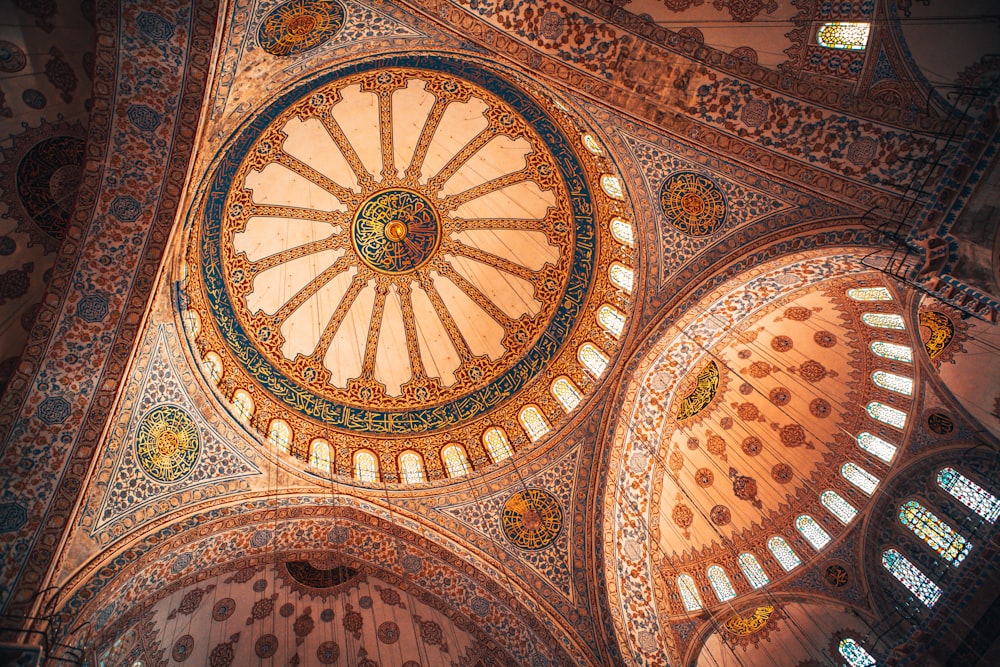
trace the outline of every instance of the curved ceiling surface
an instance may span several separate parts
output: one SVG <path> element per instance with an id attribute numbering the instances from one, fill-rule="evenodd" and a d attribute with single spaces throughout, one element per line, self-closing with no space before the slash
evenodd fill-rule
<path id="1" fill-rule="evenodd" d="M 615 351 L 619 332 L 600 332 L 590 302 L 599 294 L 620 313 L 627 312 L 628 295 L 608 282 L 610 251 L 628 255 L 629 247 L 609 242 L 609 219 L 623 211 L 623 193 L 601 184 L 609 163 L 592 137 L 587 145 L 565 106 L 533 95 L 477 63 L 445 57 L 403 55 L 344 66 L 283 96 L 237 134 L 210 183 L 190 253 L 189 307 L 216 324 L 200 328 L 197 349 L 224 353 L 225 372 L 273 416 L 310 424 L 296 431 L 330 438 L 328 428 L 345 435 L 421 437 L 483 417 L 517 397 L 539 407 L 550 425 L 561 418 L 547 391 L 560 369 L 582 394 L 595 380 L 570 362 L 584 339 L 594 339 L 607 356 Z M 509 432 L 517 431 L 512 413 L 491 418 Z"/>

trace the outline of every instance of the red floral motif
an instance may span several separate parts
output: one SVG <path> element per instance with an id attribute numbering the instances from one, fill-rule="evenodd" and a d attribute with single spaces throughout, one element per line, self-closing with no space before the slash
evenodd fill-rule
<path id="1" fill-rule="evenodd" d="M 352 605 L 349 602 L 346 606 L 346 612 L 343 619 L 343 626 L 347 632 L 353 635 L 355 639 L 361 639 L 361 633 L 363 626 L 363 618 L 360 613 L 354 610 Z"/>
<path id="2" fill-rule="evenodd" d="M 776 0 L 715 0 L 713 6 L 719 10 L 728 8 L 730 14 L 734 21 L 741 22 L 747 22 L 751 21 L 755 18 L 763 11 L 770 14 L 777 10 L 778 6 Z"/>
<path id="3" fill-rule="evenodd" d="M 720 457 L 724 460 L 728 460 L 726 452 L 726 443 L 720 436 L 710 433 L 708 438 L 706 447 L 710 453 Z"/>
<path id="4" fill-rule="evenodd" d="M 729 476 L 732 481 L 733 494 L 738 498 L 750 502 L 758 509 L 762 509 L 762 502 L 757 497 L 757 481 L 752 477 L 740 475 L 735 468 L 729 467 Z"/>

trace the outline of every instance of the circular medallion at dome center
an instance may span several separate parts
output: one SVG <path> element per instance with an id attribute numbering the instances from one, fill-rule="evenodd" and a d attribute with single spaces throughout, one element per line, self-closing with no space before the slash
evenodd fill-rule
<path id="1" fill-rule="evenodd" d="M 440 239 L 440 228 L 438 215 L 431 203 L 421 195 L 405 189 L 394 188 L 377 192 L 364 201 L 354 216 L 352 231 L 353 247 L 363 262 L 377 271 L 393 274 L 409 272 L 420 267 L 432 257 Z"/>

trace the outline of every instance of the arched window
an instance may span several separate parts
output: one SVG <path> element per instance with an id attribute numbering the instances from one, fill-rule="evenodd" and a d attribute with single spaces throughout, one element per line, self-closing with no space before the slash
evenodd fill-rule
<path id="1" fill-rule="evenodd" d="M 752 553 L 744 552 L 738 556 L 738 562 L 742 571 L 753 588 L 758 589 L 768 584 L 770 580 L 756 558 Z"/>
<path id="2" fill-rule="evenodd" d="M 526 406 L 519 414 L 518 419 L 528 436 L 534 441 L 538 440 L 548 432 L 550 428 L 548 424 L 538 408 L 534 406 Z"/>
<path id="3" fill-rule="evenodd" d="M 796 521 L 796 527 L 801 533 L 817 551 L 821 549 L 828 544 L 831 539 L 830 535 L 809 515 L 800 515 Z"/>
<path id="4" fill-rule="evenodd" d="M 821 494 L 821 502 L 842 524 L 847 525 L 856 516 L 857 512 L 856 508 L 836 492 L 829 489 Z"/>
<path id="5" fill-rule="evenodd" d="M 213 384 L 217 384 L 223 376 L 223 365 L 220 357 L 217 353 L 209 351 L 205 356 L 202 362 L 202 367 L 203 371 Z"/>
<path id="6" fill-rule="evenodd" d="M 590 342 L 582 344 L 578 351 L 578 360 L 583 364 L 584 368 L 596 378 L 600 378 L 607 368 L 609 361 L 608 357 Z"/>
<path id="7" fill-rule="evenodd" d="M 991 523 L 995 522 L 1000 515 L 1000 499 L 989 492 L 951 467 L 947 467 L 938 472 L 937 479 L 938 485 L 962 503 Z"/>
<path id="8" fill-rule="evenodd" d="M 944 559 L 957 567 L 970 551 L 971 545 L 965 537 L 955 531 L 920 503 L 914 500 L 909 500 L 900 507 L 898 516 L 901 523 L 906 526 Z"/>
<path id="9" fill-rule="evenodd" d="M 873 455 L 886 463 L 890 463 L 893 458 L 896 451 L 896 447 L 890 443 L 868 432 L 864 432 L 858 435 L 857 440 L 859 447 Z"/>
<path id="10" fill-rule="evenodd" d="M 942 593 L 940 588 L 913 564 L 895 549 L 889 549 L 882 554 L 882 565 L 913 594 L 921 600 L 927 607 L 932 607 L 940 597 Z"/>
<path id="11" fill-rule="evenodd" d="M 551 388 L 552 393 L 562 406 L 564 410 L 568 413 L 575 409 L 582 401 L 582 397 L 576 386 L 567 377 L 560 377 L 553 381 Z"/>
<path id="12" fill-rule="evenodd" d="M 232 401 L 232 407 L 238 419 L 244 422 L 248 422 L 254 413 L 254 404 L 250 395 L 245 390 L 237 390 L 234 394 Z"/>
<path id="13" fill-rule="evenodd" d="M 326 441 L 322 439 L 314 439 L 310 445 L 310 465 L 323 471 L 329 473 L 331 470 L 331 451 L 330 444 Z"/>
<path id="14" fill-rule="evenodd" d="M 358 481 L 369 483 L 374 483 L 378 481 L 379 470 L 378 461 L 372 452 L 365 450 L 356 451 L 353 458 L 354 476 Z"/>
<path id="15" fill-rule="evenodd" d="M 197 312 L 189 309 L 184 311 L 182 318 L 184 326 L 190 338 L 196 338 L 200 331 L 200 318 Z"/>
<path id="16" fill-rule="evenodd" d="M 913 379 L 880 370 L 872 373 L 872 381 L 878 386 L 884 389 L 907 396 L 912 396 L 913 386 Z"/>
<path id="17" fill-rule="evenodd" d="M 881 357 L 893 360 L 912 363 L 912 349 L 908 346 L 881 341 L 874 341 L 870 346 L 873 353 Z"/>
<path id="18" fill-rule="evenodd" d="M 817 33 L 817 44 L 827 48 L 845 50 L 865 50 L 870 32 L 870 24 L 866 22 L 829 22 L 820 27 Z"/>
<path id="19" fill-rule="evenodd" d="M 866 313 L 861 316 L 864 323 L 871 327 L 898 330 L 905 330 L 905 325 L 901 316 L 897 314 L 873 313 Z"/>
<path id="20" fill-rule="evenodd" d="M 774 536 L 767 543 L 768 548 L 784 570 L 787 572 L 802 564 L 799 558 L 783 538 L 779 536 Z"/>
<path id="21" fill-rule="evenodd" d="M 855 288 L 847 290 L 847 295 L 852 299 L 856 301 L 892 301 L 892 296 L 888 289 L 884 287 L 864 287 L 860 288 Z"/>
<path id="22" fill-rule="evenodd" d="M 872 401 L 866 407 L 867 412 L 872 418 L 901 430 L 904 428 L 907 413 L 877 401 Z"/>
<path id="23" fill-rule="evenodd" d="M 847 462 L 842 466 L 841 471 L 842 476 L 858 488 L 868 495 L 872 495 L 880 480 L 863 469 L 853 462 Z"/>
<path id="24" fill-rule="evenodd" d="M 720 602 L 724 602 L 736 597 L 736 593 L 725 571 L 721 566 L 714 565 L 707 568 L 707 576 Z"/>
<path id="25" fill-rule="evenodd" d="M 599 308 L 598 315 L 598 320 L 600 324 L 608 333 L 616 338 L 620 338 L 623 332 L 625 323 L 625 317 L 623 313 L 605 303 Z"/>
<path id="26" fill-rule="evenodd" d="M 492 427 L 483 434 L 483 441 L 485 446 L 493 461 L 498 462 L 511 456 L 513 453 L 506 435 L 502 429 L 496 427 Z"/>
<path id="27" fill-rule="evenodd" d="M 403 482 L 408 484 L 424 482 L 426 478 L 425 470 L 422 456 L 416 452 L 409 450 L 400 454 L 398 461 Z"/>
<path id="28" fill-rule="evenodd" d="M 628 293 L 632 293 L 634 282 L 634 273 L 632 269 L 618 262 L 612 262 L 609 270 L 609 274 L 611 281 L 614 285 Z"/>
<path id="29" fill-rule="evenodd" d="M 610 221 L 609 225 L 613 238 L 622 244 L 631 247 L 634 245 L 633 227 L 630 223 L 619 217 L 613 217 Z"/>
<path id="30" fill-rule="evenodd" d="M 876 667 L 877 662 L 858 642 L 851 638 L 845 638 L 838 644 L 838 651 L 848 664 L 848 667 Z"/>
<path id="31" fill-rule="evenodd" d="M 441 456 L 448 474 L 452 478 L 466 475 L 471 470 L 465 450 L 461 445 L 451 444 L 443 448 L 441 452 Z"/>
<path id="32" fill-rule="evenodd" d="M 702 609 L 702 604 L 695 581 L 690 575 L 683 574 L 678 576 L 677 583 L 685 609 L 688 611 L 696 611 Z"/>
<path id="33" fill-rule="evenodd" d="M 615 199 L 622 200 L 624 199 L 624 191 L 620 180 L 618 177 L 608 174 L 602 175 L 600 180 L 601 186 L 607 195 Z"/>
<path id="34" fill-rule="evenodd" d="M 279 419 L 274 419 L 269 423 L 268 436 L 268 441 L 279 450 L 285 453 L 289 453 L 291 438 L 291 430 L 287 423 Z"/>

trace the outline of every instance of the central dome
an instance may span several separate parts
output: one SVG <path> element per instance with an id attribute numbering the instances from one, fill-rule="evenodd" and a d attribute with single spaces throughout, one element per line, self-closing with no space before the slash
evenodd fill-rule
<path id="1" fill-rule="evenodd" d="M 586 307 L 596 285 L 608 286 L 607 277 L 594 270 L 601 265 L 600 242 L 624 197 L 620 190 L 592 186 L 616 177 L 605 173 L 607 160 L 591 135 L 588 147 L 565 111 L 478 64 L 438 56 L 399 56 L 359 63 L 328 74 L 279 99 L 236 135 L 207 190 L 199 237 L 188 265 L 196 267 L 190 305 L 216 323 L 220 343 L 207 343 L 217 330 L 205 328 L 205 346 L 227 349 L 249 391 L 330 430 L 404 436 L 453 428 L 490 412 L 521 396 L 568 348 L 572 359 L 581 342 L 569 348 L 567 342 L 595 320 Z M 615 300 L 612 316 L 623 319 L 621 299 Z M 606 353 L 618 344 L 601 344 Z"/>

